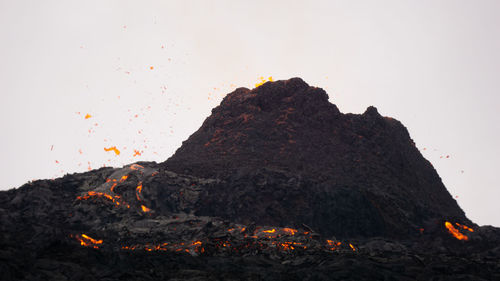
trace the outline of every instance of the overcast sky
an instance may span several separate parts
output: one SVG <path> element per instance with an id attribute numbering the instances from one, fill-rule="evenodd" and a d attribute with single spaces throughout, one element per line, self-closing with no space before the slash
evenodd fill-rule
<path id="1" fill-rule="evenodd" d="M 0 109 L 2 190 L 17 187 L 32 179 L 44 179 L 106 166 L 120 166 L 140 160 L 163 162 L 193 133 L 227 93 L 239 86 L 253 88 L 261 76 L 272 77 L 276 80 L 300 77 L 311 85 L 324 88 L 342 112 L 362 113 L 370 105 L 376 106 L 382 115 L 396 118 L 405 125 L 422 153 L 435 167 L 452 195 L 470 218 L 479 224 L 500 225 L 500 193 L 498 177 L 500 153 L 500 94 L 500 1 L 403 1 L 123 1 L 48 1 L 0 0 Z M 121 154 L 103 150 L 114 146 Z"/>

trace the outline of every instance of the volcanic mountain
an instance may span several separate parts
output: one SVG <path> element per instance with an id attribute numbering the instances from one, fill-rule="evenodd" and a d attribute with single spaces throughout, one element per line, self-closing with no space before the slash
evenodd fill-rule
<path id="1" fill-rule="evenodd" d="M 268 82 L 252 90 L 240 88 L 227 95 L 197 131 L 165 163 L 139 162 L 119 168 L 108 167 L 51 180 L 31 181 L 18 188 L 0 192 L 0 271 L 2 280 L 482 280 L 500 280 L 500 229 L 489 226 L 477 226 L 468 219 L 447 191 L 433 167 L 418 151 L 404 126 L 394 119 L 381 116 L 373 106 L 360 115 L 340 113 L 322 89 L 309 86 L 298 77 L 286 81 Z"/>
<path id="2" fill-rule="evenodd" d="M 307 224 L 324 234 L 343 236 L 371 236 L 380 235 L 399 236 L 416 235 L 420 229 L 441 221 L 445 218 L 470 224 L 464 213 L 446 189 L 436 171 L 428 161 L 423 158 L 404 126 L 393 118 L 380 116 L 375 107 L 370 107 L 361 115 L 340 113 L 337 107 L 328 101 L 328 95 L 321 88 L 311 87 L 298 77 L 286 81 L 268 82 L 252 90 L 240 88 L 227 95 L 219 106 L 214 108 L 199 130 L 187 139 L 173 156 L 161 165 L 170 171 L 202 177 L 221 178 L 229 182 L 226 190 L 214 191 L 214 198 L 206 199 L 210 206 L 203 208 L 202 214 L 222 216 L 232 220 L 246 222 L 252 221 L 273 225 L 294 225 Z M 282 178 L 288 182 L 278 182 Z"/>

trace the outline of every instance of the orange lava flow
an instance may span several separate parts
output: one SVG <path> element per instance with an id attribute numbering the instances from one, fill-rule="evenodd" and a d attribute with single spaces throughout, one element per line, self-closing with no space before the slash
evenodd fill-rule
<path id="1" fill-rule="evenodd" d="M 117 183 L 113 183 L 113 184 L 110 189 L 111 192 L 114 192 L 114 189 L 117 185 Z"/>
<path id="2" fill-rule="evenodd" d="M 453 235 L 456 239 L 460 240 L 464 240 L 467 241 L 469 237 L 463 234 L 457 229 L 453 226 L 453 224 L 447 221 L 445 223 L 445 227 L 447 228 L 449 233 Z"/>
<path id="3" fill-rule="evenodd" d="M 103 242 L 103 240 L 97 240 L 85 234 L 81 234 L 81 237 L 80 235 L 76 235 L 75 238 L 79 241 L 82 246 L 95 248 L 96 249 L 100 248 L 99 247 L 98 245 L 101 245 Z"/>
<path id="4" fill-rule="evenodd" d="M 115 146 L 108 148 L 104 148 L 104 150 L 108 152 L 109 151 L 114 151 L 116 155 L 119 155 L 120 154 L 120 150 L 117 149 L 116 146 Z"/>
<path id="5" fill-rule="evenodd" d="M 271 229 L 273 230 L 264 230 L 261 232 L 268 233 L 275 233 L 276 231 L 276 229 Z"/>
<path id="6" fill-rule="evenodd" d="M 85 119 L 88 119 L 92 117 L 90 114 L 86 114 Z"/>
<path id="7" fill-rule="evenodd" d="M 356 249 L 353 245 L 349 243 L 350 248 L 354 251 L 356 251 Z"/>
<path id="8" fill-rule="evenodd" d="M 296 229 L 288 228 L 283 228 L 282 230 L 287 233 L 293 236 L 294 235 L 298 232 Z"/>
<path id="9" fill-rule="evenodd" d="M 87 200 L 94 197 L 103 198 L 107 199 L 107 200 L 111 201 L 118 206 L 120 205 L 120 202 L 117 200 L 121 198 L 118 196 L 116 196 L 114 197 L 108 194 L 101 192 L 89 191 L 86 195 L 77 197 L 78 200 Z M 130 206 L 128 205 L 124 205 L 128 208 L 130 208 Z"/>
<path id="10" fill-rule="evenodd" d="M 455 223 L 457 226 L 465 230 L 467 230 L 471 232 L 473 232 L 475 231 L 471 228 L 467 226 L 457 223 Z"/>
<path id="11" fill-rule="evenodd" d="M 136 188 L 136 197 L 138 201 L 141 201 L 140 197 L 139 196 L 139 195 L 142 191 L 142 182 L 139 182 L 139 184 Z"/>
<path id="12" fill-rule="evenodd" d="M 141 208 L 143 212 L 150 212 L 151 210 L 145 206 L 143 205 L 141 205 Z"/>
<path id="13" fill-rule="evenodd" d="M 114 189 L 118 184 L 116 179 L 113 179 L 113 184 L 110 189 L 111 192 L 114 192 Z M 128 175 L 124 175 L 124 177 L 123 175 L 119 181 L 119 183 L 121 183 L 125 181 L 128 177 Z M 110 182 L 111 180 L 112 179 L 107 179 L 106 182 Z"/>
<path id="14" fill-rule="evenodd" d="M 341 244 L 341 242 L 337 242 L 330 240 L 326 240 L 327 243 L 329 247 L 329 250 L 333 251 L 337 250 L 337 246 L 338 248 Z"/>

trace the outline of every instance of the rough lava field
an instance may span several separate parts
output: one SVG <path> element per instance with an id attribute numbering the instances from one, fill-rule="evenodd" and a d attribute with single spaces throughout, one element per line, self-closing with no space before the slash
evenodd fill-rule
<path id="1" fill-rule="evenodd" d="M 500 280 L 500 228 L 480 226 L 469 220 L 447 190 L 433 166 L 420 153 L 403 124 L 393 118 L 381 116 L 375 107 L 369 107 L 364 114 L 343 114 L 330 102 L 324 90 L 310 86 L 298 77 L 284 81 L 266 82 L 253 89 L 239 88 L 226 96 L 196 132 L 187 139 L 171 158 L 162 163 L 138 162 L 119 168 L 106 167 L 50 180 L 35 180 L 15 189 L 0 192 L 0 269 L 3 280 Z M 119 153 L 118 148 L 108 147 L 109 153 Z"/>

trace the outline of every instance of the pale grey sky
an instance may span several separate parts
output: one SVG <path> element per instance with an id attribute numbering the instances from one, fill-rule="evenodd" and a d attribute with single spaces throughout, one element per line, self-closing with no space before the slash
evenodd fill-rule
<path id="1" fill-rule="evenodd" d="M 370 104 L 376 106 L 382 115 L 394 117 L 405 125 L 425 157 L 432 162 L 450 192 L 474 222 L 500 226 L 500 191 L 497 176 L 500 153 L 500 119 L 497 114 L 500 107 L 500 1 L 404 1 L 123 1 L 50 1 L 0 0 L 0 86 L 2 100 L 0 104 L 1 154 L 4 159 L 0 165 L 3 181 L 0 190 L 16 187 L 32 179 L 51 178 L 102 166 L 119 166 L 138 160 L 164 161 L 197 129 L 226 93 L 239 86 L 253 87 L 262 75 L 276 80 L 300 77 L 311 85 L 324 88 L 342 112 L 362 113 Z M 103 150 L 113 146 L 120 150 L 120 155 Z M 135 149 L 142 153 L 133 157 Z"/>

